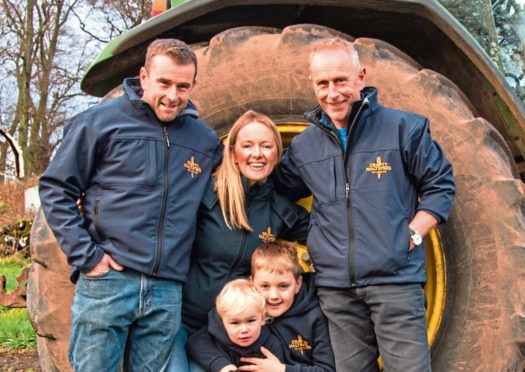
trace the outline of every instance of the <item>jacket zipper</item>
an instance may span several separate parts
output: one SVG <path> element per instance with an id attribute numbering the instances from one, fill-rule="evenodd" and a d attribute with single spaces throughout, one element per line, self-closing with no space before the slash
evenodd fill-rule
<path id="1" fill-rule="evenodd" d="M 343 148 L 342 143 L 337 134 L 321 125 L 317 126 L 324 130 L 334 138 L 340 145 L 340 147 L 343 152 L 343 172 L 345 179 L 345 191 L 349 233 L 349 254 L 348 258 L 349 272 L 349 279 L 352 287 L 356 286 L 355 275 L 353 268 L 354 262 L 355 241 L 352 210 L 352 205 L 350 195 L 350 191 L 351 179 L 349 179 L 347 171 L 347 164 L 351 164 L 351 156 L 349 151 L 350 143 L 350 137 L 353 133 L 352 129 L 360 115 L 364 106 L 368 104 L 368 99 L 366 96 L 360 105 L 358 110 L 351 124 L 348 128 L 346 149 Z"/>
<path id="2" fill-rule="evenodd" d="M 236 257 L 232 265 L 229 270 L 225 283 L 231 280 L 231 276 L 232 276 L 235 270 L 239 265 L 246 252 L 247 240 L 248 233 L 247 231 L 243 229 L 243 232 L 240 245 L 240 248 Z M 245 208 L 247 215 L 248 213 L 250 197 L 248 196 L 249 190 L 246 192 L 245 201 Z"/>
<path id="3" fill-rule="evenodd" d="M 353 215 L 351 211 L 352 205 L 350 195 L 350 186 L 352 180 L 348 178 L 347 173 L 345 172 L 346 180 L 346 190 L 347 206 L 349 229 L 350 240 L 349 263 L 349 270 L 350 282 L 352 287 L 356 285 L 355 274 L 354 269 L 355 241 L 355 235 L 353 219 Z M 348 130 L 347 137 L 347 146 L 343 157 L 345 170 L 351 165 L 351 154 L 349 150 L 350 146 L 350 139 L 353 134 L 353 129 L 361 113 L 364 106 L 368 104 L 368 98 L 365 98 L 360 105 L 358 110 Z"/>
<path id="4" fill-rule="evenodd" d="M 163 183 L 163 196 L 160 215 L 158 230 L 157 235 L 157 248 L 155 264 L 153 270 L 153 274 L 156 275 L 159 269 L 162 252 L 163 234 L 164 221 L 166 209 L 167 200 L 168 184 L 168 156 L 170 144 L 167 129 L 165 124 L 161 124 L 162 131 L 164 140 L 164 152 Z"/>
<path id="5" fill-rule="evenodd" d="M 354 232 L 352 210 L 351 206 L 352 206 L 350 195 L 350 185 L 351 181 L 349 179 L 346 167 L 347 161 L 347 151 L 343 149 L 342 143 L 338 136 L 334 133 L 330 131 L 333 137 L 335 137 L 340 145 L 341 149 L 343 152 L 343 172 L 345 180 L 345 192 L 347 213 L 348 219 L 349 241 L 349 252 L 348 256 L 349 274 L 349 278 L 351 286 L 355 286 L 355 274 L 353 269 L 354 259 Z M 347 138 L 347 150 L 349 146 L 349 135 Z"/>
<path id="6" fill-rule="evenodd" d="M 246 251 L 247 231 L 243 229 L 243 232 L 241 240 L 240 248 L 236 257 L 232 265 L 229 270 L 228 274 L 226 277 L 225 283 L 231 280 L 231 276 L 232 276 L 236 268 L 238 267 L 244 256 Z"/>

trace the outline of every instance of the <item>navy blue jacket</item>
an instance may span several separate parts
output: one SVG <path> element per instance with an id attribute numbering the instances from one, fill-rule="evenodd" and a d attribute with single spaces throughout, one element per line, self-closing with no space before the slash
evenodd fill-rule
<path id="1" fill-rule="evenodd" d="M 76 116 L 67 124 L 63 141 L 55 156 L 40 180 L 39 187 L 42 205 L 47 221 L 70 264 L 82 273 L 89 272 L 100 260 L 105 252 L 123 266 L 146 274 L 184 282 L 189 268 L 189 258 L 195 232 L 197 210 L 212 170 L 221 161 L 222 145 L 214 131 L 198 118 L 197 111 L 191 103 L 170 123 L 160 122 L 150 106 L 140 99 L 142 92 L 139 79 L 125 79 L 124 84 L 125 95 L 93 107 Z M 78 213 L 77 198 L 85 192 L 83 218 Z"/>
<path id="2" fill-rule="evenodd" d="M 327 322 L 320 308 L 315 291 L 312 273 L 305 273 L 303 277 L 303 284 L 290 309 L 279 317 L 267 321 L 269 329 L 282 348 L 274 346 L 270 349 L 286 367 L 285 372 L 335 372 L 335 363 L 330 341 Z M 229 340 L 225 340 L 225 332 L 214 309 L 209 312 L 209 325 L 193 334 L 188 340 L 187 348 L 189 355 L 203 367 L 211 371 L 219 370 L 230 363 L 239 366 L 239 347 L 235 347 Z M 254 357 L 265 358 L 255 348 Z"/>
<path id="3" fill-rule="evenodd" d="M 188 355 L 207 371 L 212 372 L 220 371 L 224 367 L 230 364 L 233 364 L 238 367 L 248 363 L 241 363 L 240 357 L 249 357 L 264 358 L 264 356 L 260 351 L 261 346 L 263 346 L 275 355 L 280 360 L 284 360 L 283 347 L 278 339 L 270 331 L 266 326 L 262 326 L 259 338 L 253 344 L 247 347 L 242 347 L 235 344 L 230 340 L 223 325 L 223 324 L 215 308 L 209 311 L 208 326 L 201 329 L 189 337 L 186 344 Z"/>
<path id="4" fill-rule="evenodd" d="M 420 244 L 409 254 L 409 224 L 418 210 L 424 210 L 442 222 L 447 219 L 455 193 L 452 168 L 440 146 L 431 139 L 428 119 L 418 114 L 382 107 L 377 101 L 377 88 L 367 87 L 362 92 L 364 98 L 353 103 L 348 122 L 347 148 L 345 152 L 333 123 L 321 124 L 322 110 L 320 105 L 304 115 L 314 124 L 295 137 L 272 177 L 277 190 L 295 199 L 312 193 L 314 197 L 310 220 L 310 229 L 307 244 L 316 272 L 316 285 L 343 288 L 363 285 L 425 282 L 425 246 Z"/>
<path id="5" fill-rule="evenodd" d="M 303 283 L 299 292 L 295 297 L 292 306 L 284 314 L 267 322 L 270 329 L 278 337 L 285 348 L 285 356 L 282 362 L 286 364 L 286 372 L 335 372 L 335 363 L 329 335 L 327 321 L 320 308 L 318 299 L 315 293 L 314 278 L 313 273 L 304 273 L 303 278 Z"/>
<path id="6" fill-rule="evenodd" d="M 247 180 L 243 178 L 245 193 L 245 207 L 249 224 L 253 228 L 253 232 L 236 228 L 231 230 L 226 226 L 216 194 L 213 190 L 214 180 L 209 180 L 198 214 L 197 232 L 191 256 L 190 270 L 187 282 L 183 289 L 183 297 L 182 316 L 183 322 L 193 330 L 199 329 L 206 325 L 209 310 L 215 306 L 215 298 L 226 283 L 237 278 L 250 276 L 251 257 L 254 250 L 265 241 L 265 237 L 281 238 L 302 243 L 306 241 L 309 219 L 308 212 L 285 197 L 276 193 L 270 180 L 265 183 L 257 183 L 250 187 Z"/>

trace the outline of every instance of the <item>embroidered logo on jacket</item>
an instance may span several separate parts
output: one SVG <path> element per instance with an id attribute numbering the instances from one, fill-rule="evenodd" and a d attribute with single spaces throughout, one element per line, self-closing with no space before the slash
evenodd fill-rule
<path id="1" fill-rule="evenodd" d="M 380 179 L 382 174 L 386 173 L 391 170 L 391 166 L 389 166 L 387 162 L 382 162 L 382 160 L 380 156 L 378 156 L 375 163 L 370 163 L 368 167 L 366 169 L 367 172 L 371 172 L 373 174 L 377 174 L 378 179 Z"/>
<path id="2" fill-rule="evenodd" d="M 258 237 L 266 243 L 275 242 L 276 240 L 275 236 L 271 233 L 271 229 L 272 228 L 268 227 L 267 231 L 260 234 L 259 235 Z"/>
<path id="3" fill-rule="evenodd" d="M 309 346 L 307 340 L 305 340 L 300 336 L 302 335 L 298 335 L 296 339 L 292 340 L 289 346 L 290 349 L 294 349 L 299 351 L 302 355 L 304 355 L 304 351 L 307 350 L 311 349 L 311 348 L 310 344 Z"/>
<path id="4" fill-rule="evenodd" d="M 202 172 L 202 171 L 199 166 L 194 160 L 194 156 L 191 156 L 191 159 L 187 161 L 184 165 L 184 166 L 191 174 L 192 179 L 194 175 Z"/>

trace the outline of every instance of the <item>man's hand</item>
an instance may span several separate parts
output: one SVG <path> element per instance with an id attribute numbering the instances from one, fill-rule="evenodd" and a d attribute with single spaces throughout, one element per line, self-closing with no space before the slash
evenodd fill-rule
<path id="1" fill-rule="evenodd" d="M 433 229 L 437 226 L 438 222 L 436 218 L 427 212 L 420 210 L 416 214 L 413 220 L 409 224 L 409 228 L 413 230 L 418 232 L 423 238 Z M 409 251 L 411 251 L 416 247 L 410 238 L 410 246 Z"/>
<path id="2" fill-rule="evenodd" d="M 84 213 L 84 208 L 83 206 L 85 198 L 85 194 L 83 192 L 79 198 L 78 198 L 76 203 L 78 207 L 80 216 L 83 217 Z"/>
<path id="3" fill-rule="evenodd" d="M 238 371 L 278 372 L 285 372 L 286 366 L 280 362 L 280 361 L 277 357 L 264 347 L 261 347 L 261 353 L 267 358 L 256 358 L 250 357 L 246 358 L 242 357 L 240 361 L 252 364 L 239 367 Z"/>
<path id="4" fill-rule="evenodd" d="M 102 275 L 108 272 L 110 267 L 117 271 L 122 271 L 124 268 L 114 260 L 106 253 L 104 253 L 104 255 L 97 265 L 89 272 L 84 275 L 89 276 L 97 276 Z"/>

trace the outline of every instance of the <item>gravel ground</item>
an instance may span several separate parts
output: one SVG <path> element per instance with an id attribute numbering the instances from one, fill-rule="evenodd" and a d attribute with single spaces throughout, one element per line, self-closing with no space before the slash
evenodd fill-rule
<path id="1" fill-rule="evenodd" d="M 27 372 L 25 371 L 41 372 L 38 355 L 36 350 L 15 350 L 9 351 L 0 349 L 0 371 L 3 372 Z"/>

